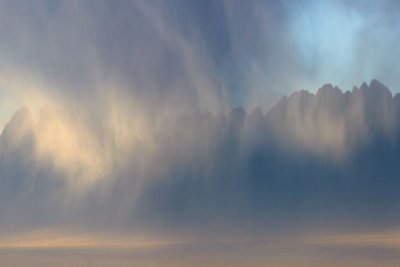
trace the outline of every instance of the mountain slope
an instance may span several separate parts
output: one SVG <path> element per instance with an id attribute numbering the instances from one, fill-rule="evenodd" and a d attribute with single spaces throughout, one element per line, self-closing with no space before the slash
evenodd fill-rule
<path id="1" fill-rule="evenodd" d="M 283 97 L 265 116 L 259 107 L 248 113 L 242 108 L 237 108 L 227 115 L 195 114 L 167 120 L 160 124 L 141 129 L 146 138 L 144 143 L 135 135 L 119 136 L 115 129 L 106 129 L 98 118 L 91 119 L 75 118 L 48 108 L 35 122 L 27 109 L 20 110 L 6 126 L 0 138 L 0 199 L 0 211 L 18 199 L 19 204 L 9 217 L 29 220 L 35 214 L 45 214 L 37 222 L 66 220 L 85 225 L 93 221 L 102 222 L 116 221 L 118 226 L 175 227 L 179 225 L 202 225 L 216 220 L 234 223 L 236 218 L 245 216 L 251 225 L 279 225 L 283 222 L 313 220 L 308 226 L 312 228 L 316 224 L 356 224 L 368 218 L 372 225 L 380 225 L 388 216 L 394 224 L 399 221 L 400 159 L 400 98 L 398 94 L 393 97 L 388 89 L 378 81 L 372 80 L 369 86 L 365 83 L 348 93 L 327 83 L 314 94 L 304 91 L 296 92 L 288 97 Z M 131 142 L 121 150 L 117 144 L 130 137 Z M 70 208 L 71 198 L 75 204 Z"/>
<path id="2" fill-rule="evenodd" d="M 267 119 L 277 138 L 282 144 L 290 149 L 296 148 L 302 150 L 307 150 L 320 155 L 330 155 L 337 158 L 344 157 L 360 146 L 366 145 L 378 136 L 385 138 L 389 142 L 393 142 L 399 132 L 400 104 L 398 95 L 393 98 L 389 90 L 377 80 L 372 80 L 369 86 L 364 82 L 360 88 L 355 87 L 352 91 L 343 93 L 339 88 L 327 84 L 320 88 L 316 94 L 311 94 L 305 91 L 295 92 L 289 98 L 284 97 L 267 115 Z"/>

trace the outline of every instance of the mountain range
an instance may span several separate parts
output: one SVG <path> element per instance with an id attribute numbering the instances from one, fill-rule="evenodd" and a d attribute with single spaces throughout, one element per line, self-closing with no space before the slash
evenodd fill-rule
<path id="1" fill-rule="evenodd" d="M 365 83 L 346 93 L 330 84 L 323 85 L 315 94 L 302 90 L 283 98 L 265 115 L 259 107 L 248 113 L 242 108 L 235 108 L 229 114 L 216 116 L 208 113 L 196 113 L 164 121 L 161 125 L 146 128 L 146 143 L 136 135 L 123 138 L 136 140 L 121 148 L 118 144 L 122 138 L 116 130 L 105 128 L 100 119 L 86 118 L 76 119 L 50 108 L 43 110 L 36 121 L 27 107 L 17 111 L 4 129 L 0 137 L 0 212 L 8 216 L 3 225 L 13 225 L 17 218 L 39 225 L 65 221 L 88 223 L 95 221 L 117 221 L 125 225 L 145 225 L 151 227 L 204 224 L 219 220 L 235 223 L 235 219 L 245 216 L 249 223 L 279 225 L 283 222 L 313 220 L 303 225 L 327 224 L 354 225 L 362 221 L 375 225 L 399 221 L 400 201 L 400 94 L 392 95 L 388 88 L 377 80 L 372 80 L 369 85 Z M 80 204 L 66 210 L 65 203 L 71 201 L 71 194 Z M 26 227 L 22 221 L 20 227 Z"/>

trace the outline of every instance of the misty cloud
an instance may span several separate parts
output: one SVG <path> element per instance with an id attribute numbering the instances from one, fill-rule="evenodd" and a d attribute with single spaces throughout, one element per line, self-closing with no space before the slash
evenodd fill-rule
<path id="1" fill-rule="evenodd" d="M 181 1 L 76 1 L 5 1 L 0 1 L 0 126 L 3 130 L 0 137 L 0 246 L 16 234 L 23 239 L 25 232 L 49 233 L 45 241 L 65 232 L 66 238 L 73 232 L 92 232 L 83 242 L 110 241 L 111 237 L 99 238 L 99 233 L 122 234 L 131 237 L 139 233 L 194 240 L 221 239 L 240 233 L 247 237 L 294 233 L 317 229 L 338 233 L 356 228 L 377 229 L 396 227 L 399 221 L 398 207 L 400 132 L 397 55 L 399 51 L 398 2 L 389 0 L 371 4 L 360 1 Z M 367 84 L 375 76 L 391 89 L 374 79 Z"/>
<path id="2" fill-rule="evenodd" d="M 388 215 L 394 224 L 398 219 L 395 215 L 398 209 L 396 203 L 398 182 L 396 178 L 399 137 L 398 95 L 393 97 L 388 89 L 378 81 L 374 80 L 370 83 L 343 93 L 340 89 L 325 84 L 315 95 L 302 90 L 284 98 L 269 112 L 264 115 L 259 107 L 248 113 L 242 108 L 236 108 L 228 114 L 195 113 L 151 123 L 136 122 L 133 116 L 131 126 L 117 128 L 122 124 L 105 124 L 98 115 L 76 117 L 75 112 L 49 107 L 42 109 L 36 121 L 27 108 L 20 109 L 6 126 L 1 136 L 1 173 L 3 209 L 13 207 L 9 216 L 26 220 L 26 228 L 33 220 L 38 225 L 56 224 L 62 221 L 89 225 L 95 221 L 98 227 L 120 227 L 130 229 L 147 228 L 160 229 L 180 227 L 184 229 L 210 224 L 214 221 L 224 221 L 233 227 L 256 225 L 273 229 L 296 218 L 297 227 L 312 227 L 316 225 L 352 225 L 372 215 L 371 225 L 382 225 Z M 35 219 L 35 213 L 48 214 Z M 237 219 L 243 216 L 247 218 L 246 222 Z M 16 201 L 20 207 L 13 206 Z"/>
<path id="3" fill-rule="evenodd" d="M 168 2 L 124 1 L 117 3 L 107 3 L 71 1 L 41 1 L 35 5 L 5 1 L 1 3 L 0 33 L 4 40 L 1 45 L 1 56 L 0 69 L 23 81 L 41 83 L 38 89 L 43 95 L 65 99 L 68 103 L 77 102 L 84 106 L 89 102 L 92 109 L 108 109 L 102 106 L 104 95 L 111 90 L 133 105 L 141 102 L 141 108 L 149 112 L 162 109 L 164 113 L 180 113 L 193 110 L 210 111 L 214 113 L 225 112 L 236 106 L 243 105 L 251 109 L 259 105 L 266 111 L 284 94 L 290 94 L 292 90 L 306 88 L 313 91 L 328 81 L 348 90 L 355 84 L 377 77 L 396 91 L 396 65 L 390 53 L 397 51 L 398 44 L 396 21 L 399 6 L 390 1 L 365 5 L 357 1 L 349 3 L 341 1 L 308 2 L 255 1 L 243 3 L 239 1 L 222 1 L 182 2 L 177 0 Z M 5 98 L 14 94 L 16 85 L 7 81 L 7 76 L 2 79 L 0 85 L 7 93 L 0 97 Z M 8 117 L 12 114 L 9 108 Z"/>

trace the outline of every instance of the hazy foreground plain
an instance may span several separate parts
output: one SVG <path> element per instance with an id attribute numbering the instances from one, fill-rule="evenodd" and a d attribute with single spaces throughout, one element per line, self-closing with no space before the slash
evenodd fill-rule
<path id="1" fill-rule="evenodd" d="M 250 239 L 234 240 L 222 240 L 198 242 L 194 241 L 148 241 L 132 242 L 115 239 L 106 244 L 105 240 L 96 239 L 97 244 L 90 244 L 88 237 L 72 236 L 59 236 L 48 242 L 36 242 L 15 244 L 11 246 L 2 245 L 0 252 L 0 266 L 7 267 L 19 266 L 24 267 L 54 266 L 99 267 L 145 267 L 168 266 L 253 266 L 296 267 L 371 266 L 399 266 L 400 262 L 400 240 L 398 232 L 374 232 L 376 233 L 330 234 L 304 235 L 286 238 L 273 238 L 255 241 Z"/>

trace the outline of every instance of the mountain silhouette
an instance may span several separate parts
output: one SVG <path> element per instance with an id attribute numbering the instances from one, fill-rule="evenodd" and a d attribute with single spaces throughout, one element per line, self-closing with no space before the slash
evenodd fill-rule
<path id="1" fill-rule="evenodd" d="M 320 88 L 315 95 L 305 91 L 296 92 L 289 96 L 281 99 L 279 103 L 268 112 L 266 116 L 270 126 L 281 143 L 288 145 L 290 149 L 299 148 L 321 154 L 330 154 L 337 157 L 344 157 L 362 144 L 367 144 L 378 136 L 394 141 L 398 136 L 400 109 L 399 96 L 392 97 L 392 95 L 385 85 L 374 79 L 369 84 L 363 83 L 360 88 L 355 87 L 352 91 L 343 92 L 329 83 Z"/>
<path id="2" fill-rule="evenodd" d="M 393 96 L 387 87 L 375 79 L 368 84 L 364 83 L 358 88 L 345 92 L 329 84 L 324 85 L 315 94 L 303 90 L 284 97 L 270 110 L 264 114 L 259 107 L 248 113 L 241 107 L 233 109 L 229 114 L 216 116 L 209 113 L 202 114 L 198 113 L 165 121 L 160 128 L 155 127 L 147 132 L 152 145 L 139 143 L 133 148 L 141 154 L 124 154 L 124 163 L 113 162 L 114 169 L 107 173 L 94 171 L 101 165 L 92 165 L 92 159 L 102 162 L 102 155 L 114 155 L 117 145 L 112 143 L 116 135 L 97 122 L 95 127 L 74 127 L 74 120 L 69 120 L 67 129 L 57 126 L 74 139 L 67 140 L 74 149 L 62 154 L 65 165 L 78 164 L 73 170 L 83 179 L 86 174 L 108 176 L 98 180 L 107 184 L 107 198 L 92 191 L 86 203 L 78 207 L 99 210 L 98 215 L 108 218 L 117 204 L 126 208 L 126 223 L 141 222 L 148 226 L 197 224 L 210 222 L 217 218 L 233 222 L 242 215 L 259 224 L 277 224 L 294 220 L 314 220 L 307 226 L 312 227 L 316 224 L 355 224 L 366 220 L 373 225 L 381 225 L 389 216 L 392 223 L 400 221 L 400 196 L 397 192 L 400 188 L 400 94 Z M 40 127 L 49 127 L 44 118 L 35 123 L 28 109 L 24 108 L 15 114 L 0 136 L 0 181 L 3 186 L 0 190 L 3 203 L 10 203 L 12 198 L 22 195 L 35 207 L 46 210 L 45 214 L 56 217 L 62 216 L 60 207 L 44 204 L 49 197 L 56 198 L 56 194 L 63 191 L 62 177 L 72 173 L 63 173 L 63 169 L 52 166 L 51 153 L 38 161 L 32 152 L 37 145 L 34 136 L 47 131 L 40 131 Z M 50 140 L 56 140 L 59 148 L 63 148 L 57 130 Z M 134 201 L 129 198 L 137 189 L 140 180 L 140 194 L 135 196 Z M 74 211 L 84 217 L 90 212 Z M 72 151 L 79 153 L 76 161 L 73 156 Z M 74 129 L 80 129 L 79 136 L 74 134 Z M 113 203 L 105 203 L 103 199 L 109 199 Z"/>

